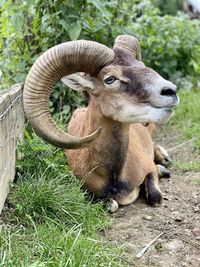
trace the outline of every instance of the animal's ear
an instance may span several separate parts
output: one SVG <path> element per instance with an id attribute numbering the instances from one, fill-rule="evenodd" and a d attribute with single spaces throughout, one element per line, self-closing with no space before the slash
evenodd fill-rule
<path id="1" fill-rule="evenodd" d="M 61 80 L 63 83 L 74 90 L 79 91 L 81 91 L 89 89 L 94 89 L 94 82 L 92 81 L 90 76 L 83 73 L 78 73 L 79 72 L 66 76 L 64 76 Z"/>

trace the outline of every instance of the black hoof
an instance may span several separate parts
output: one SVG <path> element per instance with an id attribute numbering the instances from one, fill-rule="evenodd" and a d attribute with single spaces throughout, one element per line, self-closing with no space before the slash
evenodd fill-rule
<path id="1" fill-rule="evenodd" d="M 154 206 L 155 207 L 157 206 L 161 206 L 162 202 L 163 199 L 162 194 L 161 192 L 155 189 L 156 190 L 154 190 L 150 192 L 148 192 L 147 200 L 150 206 Z"/>
<path id="2" fill-rule="evenodd" d="M 160 206 L 162 204 L 163 196 L 162 198 L 162 193 L 156 188 L 152 173 L 149 173 L 146 177 L 146 192 L 147 198 L 149 205 L 154 206 Z"/>
<path id="3" fill-rule="evenodd" d="M 165 168 L 165 167 L 161 165 L 159 166 L 160 170 L 161 177 L 164 177 L 169 178 L 170 176 L 170 171 Z"/>

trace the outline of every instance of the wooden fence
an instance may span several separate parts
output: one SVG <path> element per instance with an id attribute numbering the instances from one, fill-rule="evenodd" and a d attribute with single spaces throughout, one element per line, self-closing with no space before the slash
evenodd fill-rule
<path id="1" fill-rule="evenodd" d="M 7 196 L 10 182 L 13 181 L 15 175 L 16 153 L 17 148 L 19 141 L 23 137 L 24 121 L 24 117 L 22 101 L 22 85 L 17 85 L 13 86 L 7 93 L 0 95 L 0 214 L 1 212 Z"/>

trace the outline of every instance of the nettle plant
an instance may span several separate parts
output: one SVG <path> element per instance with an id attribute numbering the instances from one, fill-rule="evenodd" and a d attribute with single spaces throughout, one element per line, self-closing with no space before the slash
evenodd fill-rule
<path id="1" fill-rule="evenodd" d="M 200 52 L 200 32 L 198 31 L 200 24 L 198 20 L 190 21 L 186 15 L 180 13 L 180 14 L 174 17 L 168 15 L 162 16 L 155 15 L 151 18 L 145 15 L 137 19 L 137 23 L 133 24 L 132 28 L 139 36 L 143 52 L 144 61 L 165 77 L 174 81 L 178 84 L 180 88 L 189 89 L 198 85 L 198 79 L 200 72 L 200 59 L 198 55 Z M 139 26 L 143 24 L 143 27 Z"/>

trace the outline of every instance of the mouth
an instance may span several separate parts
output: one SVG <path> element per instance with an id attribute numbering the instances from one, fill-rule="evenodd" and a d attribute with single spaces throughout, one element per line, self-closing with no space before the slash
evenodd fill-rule
<path id="1" fill-rule="evenodd" d="M 165 116 L 164 117 L 168 115 L 169 115 L 169 116 L 174 114 L 174 110 L 172 109 L 174 109 L 176 105 L 164 106 L 160 107 L 151 105 L 151 107 L 155 110 L 156 110 L 160 113 L 164 115 L 165 113 Z"/>
<path id="2" fill-rule="evenodd" d="M 154 108 L 162 113 L 164 118 L 162 121 L 167 121 L 170 117 L 174 115 L 174 107 L 175 109 L 177 105 L 178 106 L 180 102 L 180 100 L 178 96 L 176 96 L 176 101 L 175 101 L 172 103 L 167 105 L 161 106 L 156 106 L 152 105 L 152 108 Z"/>
<path id="3" fill-rule="evenodd" d="M 164 107 L 166 106 L 162 107 L 157 107 L 151 106 L 157 110 L 159 110 L 163 112 L 167 113 L 171 114 L 169 113 L 174 113 L 174 109 L 172 109 L 176 106 L 170 106 Z"/>
<path id="4" fill-rule="evenodd" d="M 171 105 L 161 106 L 157 106 L 151 105 L 153 108 L 158 109 L 166 109 L 167 111 L 167 109 L 171 110 L 177 106 L 177 104 L 173 104 Z"/>
<path id="5" fill-rule="evenodd" d="M 160 118 L 158 119 L 157 124 L 161 125 L 166 123 L 174 114 L 174 112 L 173 107 L 175 106 L 172 106 L 168 107 L 161 107 L 159 108 L 155 107 L 157 108 L 153 107 L 160 113 Z"/>
<path id="6" fill-rule="evenodd" d="M 179 105 L 180 101 L 180 99 L 176 94 L 176 96 L 173 103 L 161 106 L 157 105 L 159 106 L 152 105 L 153 108 L 164 109 L 170 109 L 174 108 Z"/>
<path id="7" fill-rule="evenodd" d="M 166 115 L 170 117 L 174 115 L 174 112 L 173 107 L 168 108 L 170 107 L 166 108 L 163 108 L 163 112 L 167 114 Z"/>

